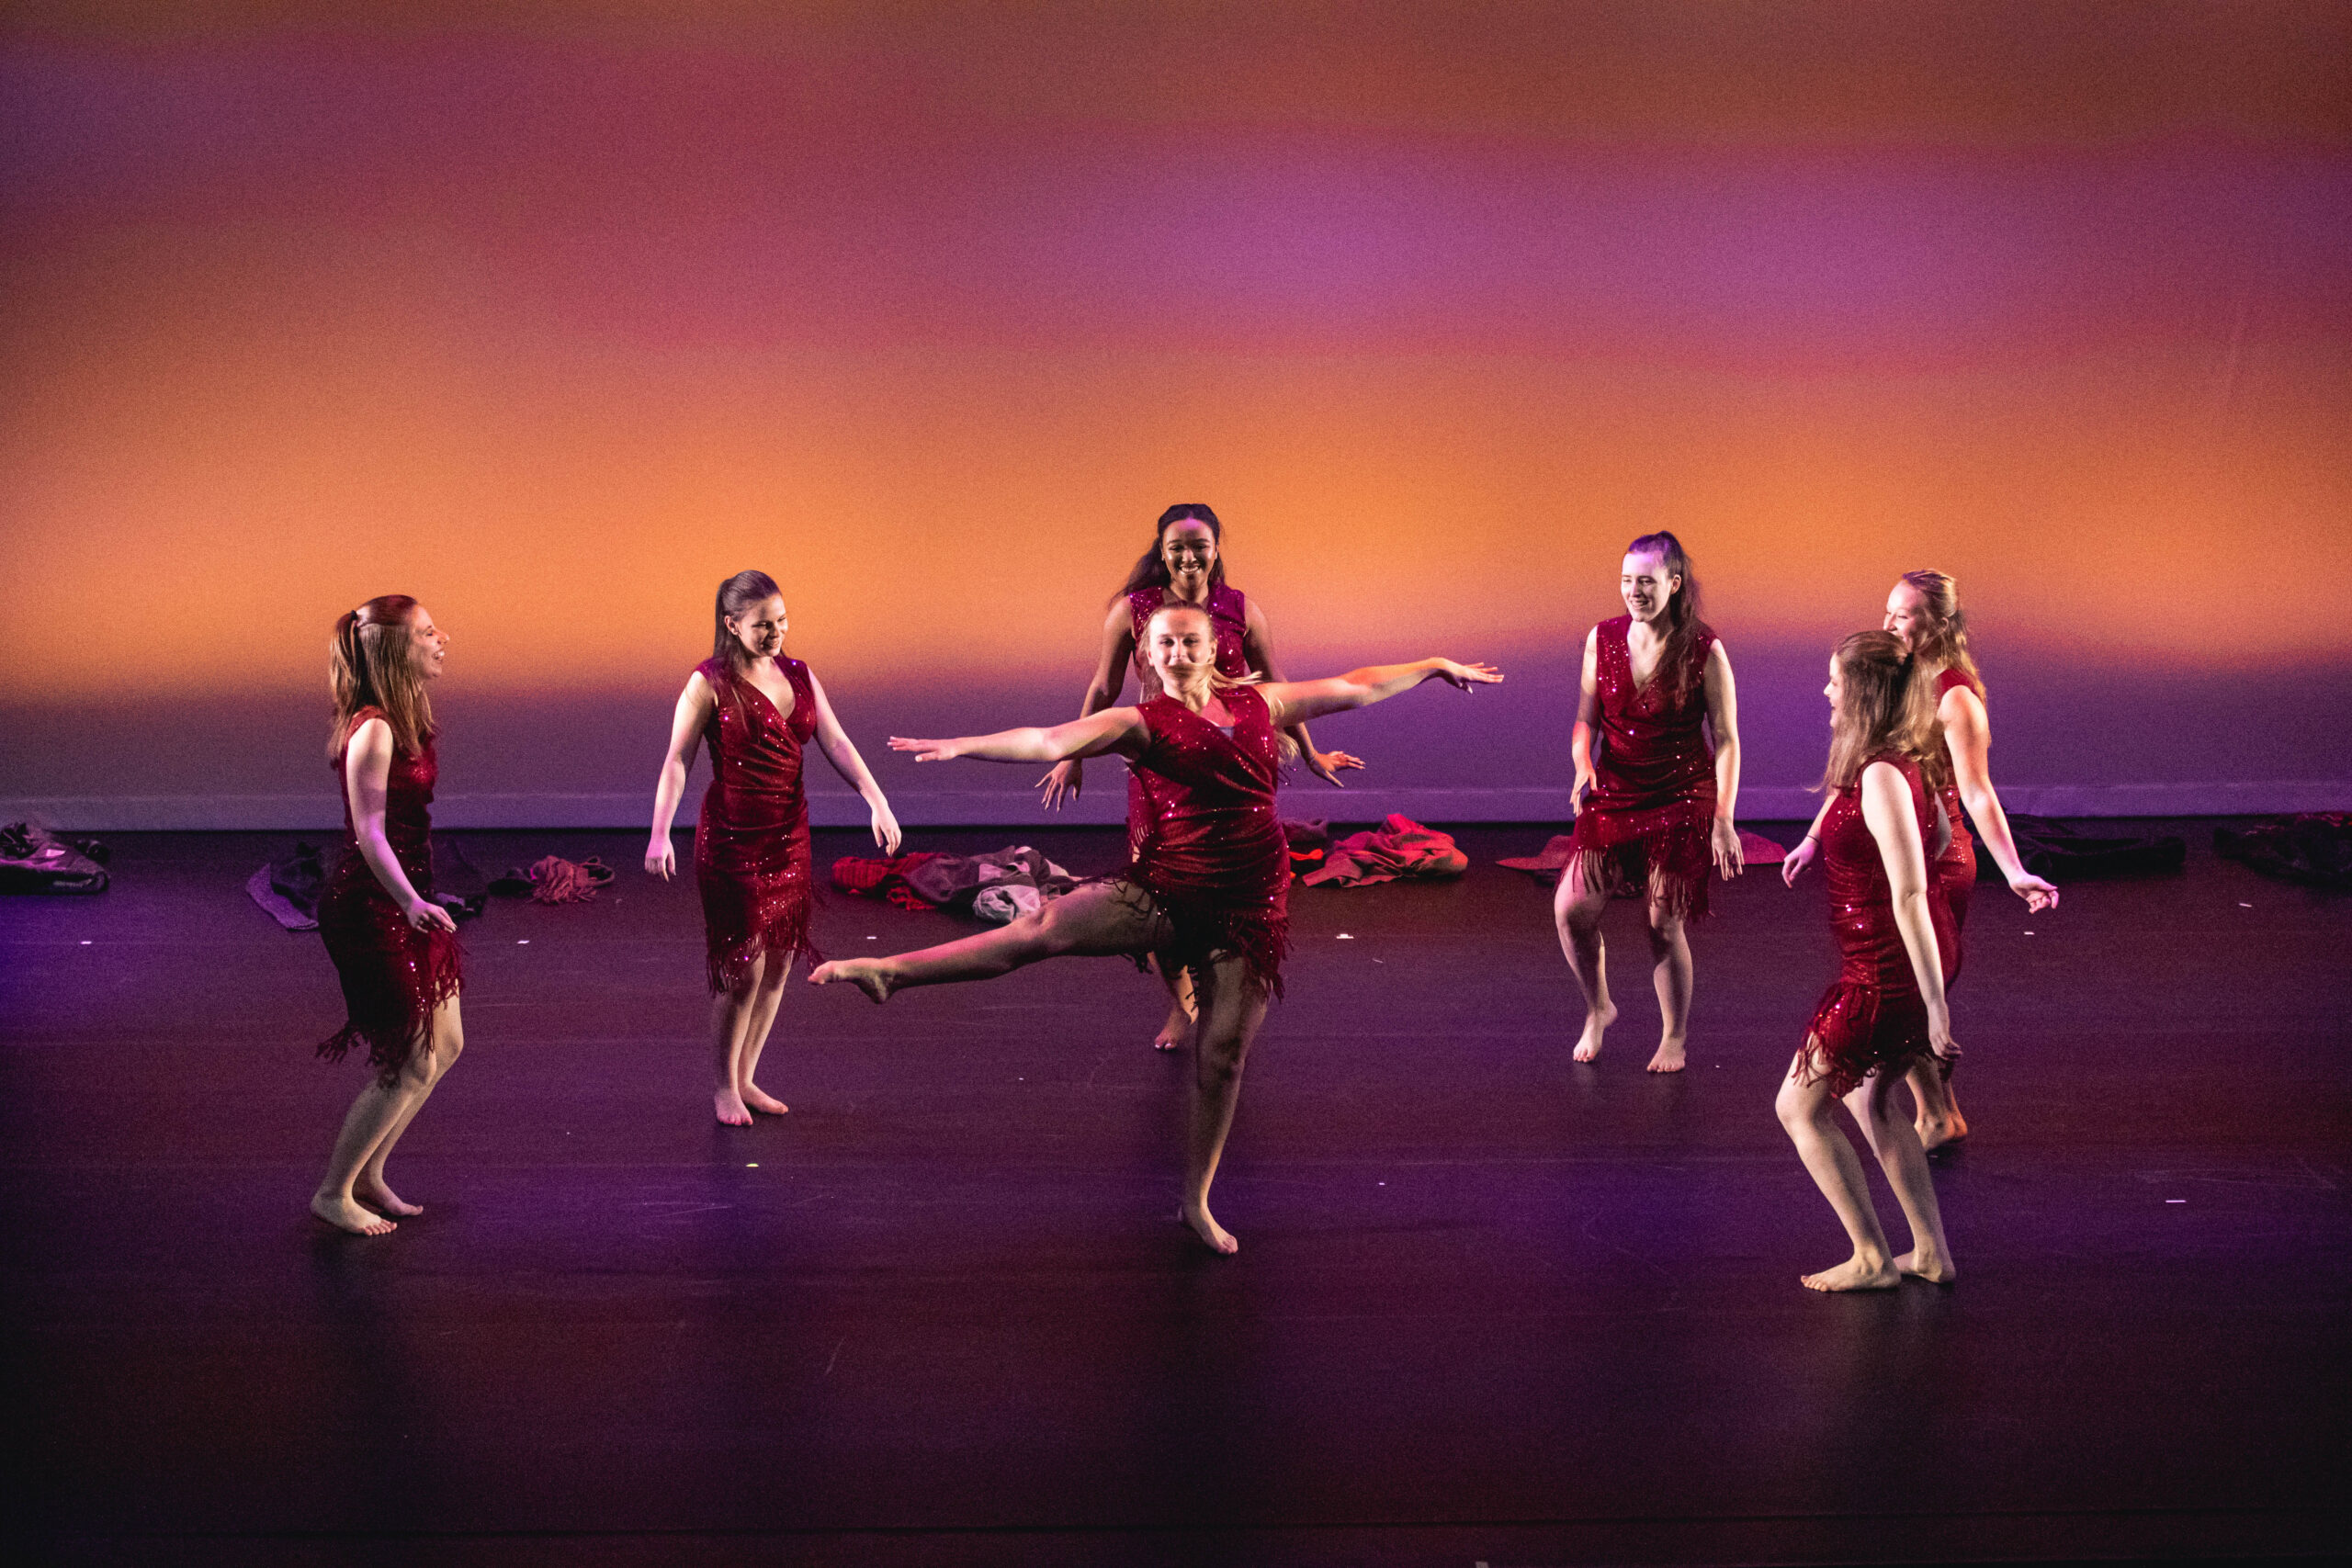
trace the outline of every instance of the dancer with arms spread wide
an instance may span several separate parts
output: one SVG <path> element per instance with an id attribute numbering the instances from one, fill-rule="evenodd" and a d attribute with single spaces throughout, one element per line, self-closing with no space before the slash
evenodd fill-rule
<path id="1" fill-rule="evenodd" d="M 448 641 L 422 606 L 406 595 L 384 595 L 341 617 L 330 647 L 330 682 L 335 709 L 327 754 L 338 773 L 345 815 L 345 852 L 318 900 L 318 925 L 346 998 L 347 1022 L 319 1049 L 331 1061 L 362 1047 L 375 1074 L 349 1108 L 311 1208 L 319 1218 L 347 1232 L 379 1236 L 423 1209 L 400 1198 L 386 1182 L 385 1167 L 391 1150 L 463 1048 L 459 1002 L 463 961 L 451 914 L 433 899 L 430 807 L 437 777 L 434 719 L 426 686 L 440 676 Z"/>
<path id="2" fill-rule="evenodd" d="M 1889 594 L 1883 628 L 1899 638 L 1917 661 L 1917 679 L 1934 678 L 1933 702 L 1942 738 L 1925 761 L 1949 820 L 1951 843 L 1930 869 L 1953 918 L 1954 949 L 1948 962 L 1955 978 L 1965 956 L 1961 942 L 1978 872 L 1978 861 L 1966 821 L 1973 818 L 2011 890 L 2035 913 L 2057 907 L 2060 890 L 2024 867 L 2006 815 L 1989 776 L 1989 730 L 1984 687 L 1970 649 L 1967 620 L 1953 578 L 1939 571 L 1905 572 Z M 1920 1064 L 1908 1076 L 1916 1107 L 1915 1128 L 1925 1147 L 1931 1149 L 1966 1137 L 1969 1126 L 1950 1089 L 1950 1062 Z M 1832 803 L 1826 803 L 1810 831 L 1784 863 L 1783 881 L 1791 885 L 1815 858 L 1824 819 Z"/>
<path id="3" fill-rule="evenodd" d="M 802 776 L 802 748 L 813 736 L 833 768 L 867 803 L 875 841 L 895 854 L 901 834 L 885 796 L 835 717 L 821 684 L 804 662 L 783 656 L 787 608 L 774 581 L 763 572 L 744 570 L 720 584 L 714 611 L 714 654 L 691 673 L 676 705 L 670 745 L 659 775 L 645 869 L 667 881 L 676 869 L 671 829 L 697 746 L 708 748 L 714 768 L 695 835 L 695 868 L 705 916 L 716 1081 L 714 1114 L 727 1125 L 749 1125 L 753 1111 L 782 1116 L 788 1108 L 759 1087 L 754 1078 L 792 965 L 799 955 L 818 956 L 808 933 L 813 894 L 808 812 Z"/>
<path id="4" fill-rule="evenodd" d="M 1139 558 L 1108 607 L 1098 668 L 1082 698 L 1080 718 L 1116 704 L 1132 664 L 1141 702 L 1159 689 L 1159 679 L 1149 665 L 1144 641 L 1148 621 L 1163 606 L 1179 603 L 1199 605 L 1209 615 L 1216 636 L 1216 672 L 1236 681 L 1253 673 L 1269 682 L 1285 680 L 1275 661 L 1270 629 L 1260 605 L 1227 582 L 1222 554 L 1222 525 L 1207 504 L 1183 503 L 1166 508 L 1156 524 L 1155 545 Z M 1304 721 L 1283 728 L 1306 769 L 1337 787 L 1340 771 L 1363 768 L 1363 761 L 1344 751 L 1318 752 Z M 1165 976 L 1171 992 L 1171 1010 L 1152 1043 L 1156 1049 L 1174 1050 L 1182 1044 L 1192 1023 L 1193 999 L 1189 980 L 1181 972 Z M 1039 781 L 1049 809 L 1079 797 L 1083 783 L 1082 761 L 1075 757 L 1059 762 Z M 1139 785 L 1130 774 L 1129 810 L 1135 810 Z"/>
<path id="5" fill-rule="evenodd" d="M 1211 1214 L 1207 1198 L 1231 1123 L 1244 1060 L 1270 998 L 1279 994 L 1287 938 L 1288 853 L 1273 811 L 1279 728 L 1385 700 L 1436 677 L 1465 690 L 1502 679 L 1491 668 L 1437 660 L 1358 670 L 1333 680 L 1253 685 L 1217 673 L 1216 624 L 1201 605 L 1165 604 L 1149 617 L 1144 640 L 1159 689 L 1136 706 L 1107 709 L 1063 725 L 951 739 L 891 739 L 922 762 L 961 758 L 1033 763 L 1114 753 L 1128 758 L 1138 782 L 1129 818 L 1130 864 L 1119 877 L 1080 887 L 1003 928 L 939 946 L 880 959 L 830 962 L 811 974 L 814 983 L 854 982 L 878 1002 L 907 987 L 989 978 L 1052 956 L 1153 954 L 1165 973 L 1189 973 L 1196 991 L 1195 1069 L 1181 1217 L 1214 1250 L 1230 1254 L 1238 1245 Z"/>
<path id="6" fill-rule="evenodd" d="M 1617 1012 L 1609 992 L 1600 919 L 1611 897 L 1643 897 L 1663 1029 L 1648 1071 L 1683 1070 L 1693 977 L 1686 926 L 1705 916 L 1710 863 L 1728 880 L 1745 867 L 1734 817 L 1741 770 L 1736 694 L 1729 655 L 1699 614 L 1699 586 L 1687 554 L 1673 534 L 1662 532 L 1634 539 L 1621 565 L 1621 594 L 1629 613 L 1594 626 L 1585 644 L 1578 713 L 1573 732 L 1575 822 L 1569 860 L 1555 891 L 1555 925 L 1587 1007 L 1586 1023 L 1573 1054 L 1578 1063 L 1595 1060 Z"/>
<path id="7" fill-rule="evenodd" d="M 1813 1290 L 1831 1292 L 1891 1288 L 1906 1273 L 1944 1284 L 1956 1277 L 1925 1154 L 1916 1130 L 1890 1104 L 1894 1083 L 1917 1066 L 1955 1056 L 1945 992 L 1953 966 L 1953 924 L 1929 869 L 1948 828 L 1918 762 L 1933 748 L 1932 689 L 1895 636 L 1864 631 L 1843 639 L 1830 661 L 1828 686 L 1833 740 L 1821 787 L 1831 795 L 1819 834 L 1841 971 L 1817 1007 L 1775 1102 L 1778 1116 L 1849 1236 L 1854 1255 L 1842 1265 L 1802 1279 Z M 1855 1150 L 1835 1123 L 1834 1106 L 1840 1098 L 1864 1132 L 1909 1224 L 1914 1248 L 1892 1257 Z"/>

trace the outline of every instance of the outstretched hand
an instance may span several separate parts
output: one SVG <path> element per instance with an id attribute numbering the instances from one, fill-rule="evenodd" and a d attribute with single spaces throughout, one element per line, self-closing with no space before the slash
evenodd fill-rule
<path id="1" fill-rule="evenodd" d="M 1082 784 L 1082 766 L 1080 760 L 1073 758 L 1059 762 L 1033 786 L 1043 789 L 1041 805 L 1047 810 L 1059 810 L 1066 802 L 1075 802 L 1080 797 Z"/>
<path id="2" fill-rule="evenodd" d="M 1302 752 L 1300 762 L 1313 775 L 1337 787 L 1345 788 L 1344 783 L 1337 776 L 1340 770 L 1361 770 L 1366 765 L 1361 759 L 1341 750 L 1320 752 L 1309 750 Z"/>
<path id="3" fill-rule="evenodd" d="M 1465 664 L 1442 659 L 1435 660 L 1434 675 L 1466 693 L 1478 684 L 1500 683 L 1504 679 L 1503 674 L 1492 666 L 1485 663 Z"/>
<path id="4" fill-rule="evenodd" d="M 1745 868 L 1745 853 L 1737 829 L 1730 818 L 1717 817 L 1713 819 L 1710 832 L 1711 851 L 1713 861 L 1723 878 L 1727 881 L 1741 874 Z"/>
<path id="5" fill-rule="evenodd" d="M 953 739 L 930 739 L 889 737 L 888 745 L 893 750 L 912 753 L 915 761 L 921 762 L 952 760 L 961 754 Z"/>

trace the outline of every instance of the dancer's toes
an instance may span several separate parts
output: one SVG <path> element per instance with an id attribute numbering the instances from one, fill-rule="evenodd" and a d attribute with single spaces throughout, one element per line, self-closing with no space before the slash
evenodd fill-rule
<path id="1" fill-rule="evenodd" d="M 1939 1285 L 1953 1283 L 1957 1276 L 1956 1267 L 1948 1256 L 1924 1248 L 1916 1249 L 1894 1259 L 1894 1267 L 1900 1274 L 1919 1279 Z"/>
<path id="2" fill-rule="evenodd" d="M 741 1101 L 752 1112 L 779 1117 L 787 1113 L 788 1107 L 753 1084 L 747 1083 L 741 1089 Z"/>
<path id="3" fill-rule="evenodd" d="M 1152 1042 L 1152 1048 L 1158 1051 L 1170 1052 L 1182 1049 L 1191 1041 L 1192 1021 L 1178 1011 L 1164 1021 Z"/>
<path id="4" fill-rule="evenodd" d="M 1674 1073 L 1683 1071 L 1686 1066 L 1686 1048 L 1681 1041 L 1662 1041 L 1645 1068 L 1650 1073 Z"/>
<path id="5" fill-rule="evenodd" d="M 1803 1277 L 1802 1283 L 1815 1291 L 1831 1292 L 1891 1289 L 1899 1284 L 1901 1276 L 1891 1263 L 1883 1260 L 1871 1261 L 1858 1256 L 1836 1268 Z"/>
<path id="6" fill-rule="evenodd" d="M 1180 1205 L 1178 1219 L 1192 1228 L 1211 1249 L 1220 1254 L 1230 1255 L 1238 1253 L 1238 1241 L 1216 1223 L 1204 1205 Z"/>
<path id="7" fill-rule="evenodd" d="M 1590 1063 L 1600 1054 L 1604 1032 L 1616 1019 L 1617 1013 L 1612 1005 L 1597 1010 L 1589 1010 L 1586 1024 L 1572 1055 L 1575 1062 Z"/>
<path id="8" fill-rule="evenodd" d="M 310 1206 L 311 1212 L 320 1219 L 350 1234 L 374 1236 L 388 1234 L 396 1228 L 395 1222 L 363 1208 L 353 1199 L 336 1194 L 322 1193 L 314 1196 Z"/>
<path id="9" fill-rule="evenodd" d="M 379 1179 L 371 1179 L 363 1176 L 356 1189 L 356 1197 L 360 1203 L 382 1214 L 413 1217 L 424 1213 L 423 1206 L 408 1202 L 401 1199 Z"/>
<path id="10" fill-rule="evenodd" d="M 887 1001 L 893 987 L 893 982 L 883 971 L 880 960 L 838 960 L 819 965 L 809 976 L 809 983 L 821 986 L 838 981 L 854 984 L 876 1003 Z"/>
<path id="11" fill-rule="evenodd" d="M 751 1124 L 752 1117 L 741 1096 L 730 1087 L 716 1090 L 714 1097 L 714 1107 L 717 1119 L 721 1123 L 733 1126 L 746 1126 Z"/>

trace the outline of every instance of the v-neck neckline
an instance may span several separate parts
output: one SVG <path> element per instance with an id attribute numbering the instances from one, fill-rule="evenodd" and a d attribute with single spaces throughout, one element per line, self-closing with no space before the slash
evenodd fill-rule
<path id="1" fill-rule="evenodd" d="M 758 695 L 775 716 L 779 724 L 788 728 L 790 715 L 779 707 L 770 696 L 745 674 L 739 672 L 736 678 L 740 683 Z M 795 700 L 795 713 L 799 709 L 799 694 L 796 685 L 791 682 L 788 672 L 779 659 L 775 664 L 779 673 L 785 675 L 787 690 L 791 692 Z"/>
<path id="2" fill-rule="evenodd" d="M 1634 694 L 1638 697 L 1653 690 L 1657 682 L 1666 652 L 1662 640 L 1648 680 L 1644 680 L 1636 673 L 1631 642 L 1631 630 L 1634 623 L 1629 615 L 1623 640 L 1623 650 L 1627 667 L 1627 673 Z"/>

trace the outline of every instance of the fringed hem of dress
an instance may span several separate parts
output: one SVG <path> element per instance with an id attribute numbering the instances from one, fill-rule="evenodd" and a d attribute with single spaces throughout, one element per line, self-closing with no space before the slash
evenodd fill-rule
<path id="1" fill-rule="evenodd" d="M 1289 950 L 1287 912 L 1240 910 L 1204 901 L 1178 899 L 1156 892 L 1131 874 L 1087 880 L 1124 886 L 1146 896 L 1169 927 L 1169 938 L 1131 957 L 1139 971 L 1149 972 L 1156 962 L 1163 976 L 1182 969 L 1194 975 L 1219 957 L 1237 956 L 1243 961 L 1246 977 L 1274 1001 L 1283 998 L 1282 968 Z"/>
<path id="2" fill-rule="evenodd" d="M 778 953 L 813 964 L 823 962 L 823 956 L 810 939 L 808 911 L 805 908 L 796 912 L 789 911 L 763 930 L 729 942 L 710 941 L 707 953 L 707 978 L 712 996 L 735 992 L 750 982 L 752 964 L 766 954 Z"/>
<path id="3" fill-rule="evenodd" d="M 1816 1009 L 1800 1049 L 1799 1083 L 1807 1084 L 1826 1079 L 1833 1094 L 1842 1099 L 1873 1072 L 1905 1070 L 1921 1060 L 1935 1060 L 1928 1040 L 1927 1010 L 1917 995 L 1887 991 L 1874 985 L 1841 979 L 1828 988 Z M 1949 1077 L 1949 1063 L 1938 1063 Z"/>
<path id="4" fill-rule="evenodd" d="M 317 1046 L 318 1058 L 339 1063 L 356 1046 L 364 1045 L 380 1086 L 391 1088 L 425 1038 L 432 1013 L 444 1003 L 462 994 L 462 952 L 454 938 L 435 931 L 431 971 L 423 998 L 402 1017 L 348 1018 L 342 1029 Z"/>
<path id="5" fill-rule="evenodd" d="M 1602 847 L 1576 848 L 1563 874 L 1611 898 L 1642 898 L 1690 925 L 1704 919 L 1709 912 L 1709 878 L 1713 861 L 1707 829 L 1680 828 Z"/>

